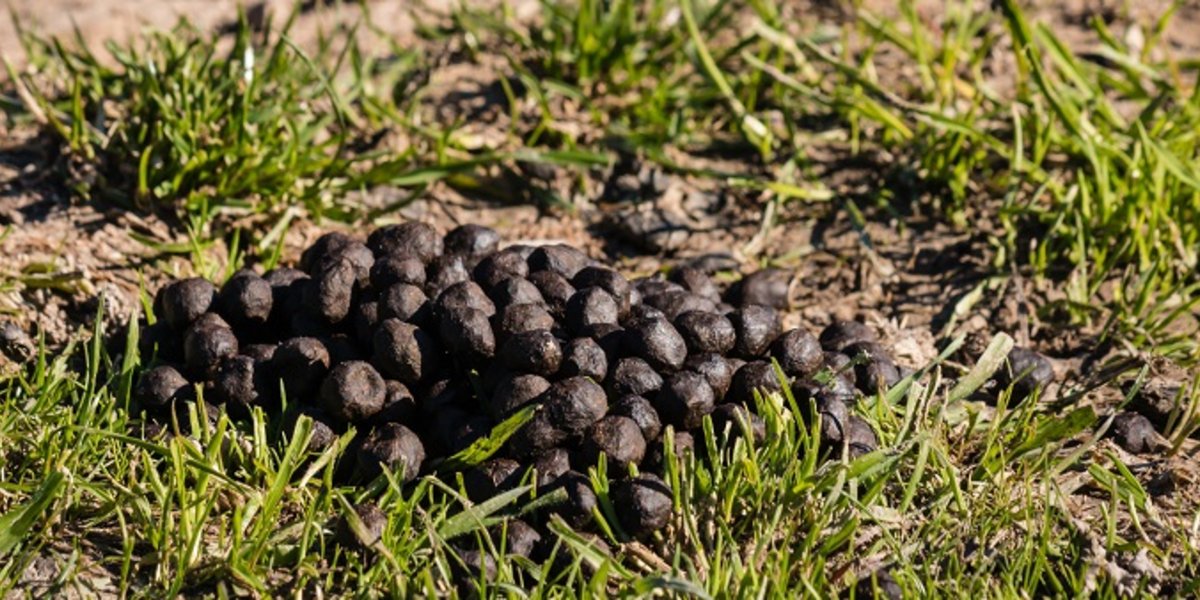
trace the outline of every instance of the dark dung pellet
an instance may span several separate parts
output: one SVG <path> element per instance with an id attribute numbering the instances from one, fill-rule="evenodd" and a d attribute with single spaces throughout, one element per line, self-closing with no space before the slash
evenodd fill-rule
<path id="1" fill-rule="evenodd" d="M 229 327 L 222 324 L 197 319 L 196 323 L 189 327 L 185 335 L 183 348 L 185 363 L 189 372 L 194 376 L 208 378 L 212 376 L 222 360 L 236 355 L 239 347 L 237 337 Z"/>
<path id="2" fill-rule="evenodd" d="M 759 270 L 746 276 L 731 287 L 726 297 L 729 303 L 738 306 L 759 305 L 782 309 L 788 307 L 790 282 L 792 276 L 790 272 L 773 268 Z"/>
<path id="3" fill-rule="evenodd" d="M 865 394 L 875 394 L 885 391 L 898 383 L 900 379 L 899 370 L 884 347 L 878 343 L 866 342 L 859 342 L 845 347 L 842 352 L 857 362 L 854 368 L 854 379 L 858 388 Z"/>
<path id="4" fill-rule="evenodd" d="M 1110 431 L 1112 438 L 1125 450 L 1132 453 L 1140 453 L 1151 452 L 1158 447 L 1157 436 L 1153 424 L 1144 416 L 1138 413 L 1125 411 L 1117 415 L 1113 420 Z"/>
<path id="5" fill-rule="evenodd" d="M 545 407 L 550 423 L 556 428 L 572 436 L 580 435 L 606 414 L 608 406 L 605 392 L 599 385 L 585 377 L 571 377 L 552 384 L 546 395 Z"/>
<path id="6" fill-rule="evenodd" d="M 374 416 L 383 408 L 387 395 L 387 388 L 384 379 L 369 363 L 362 361 L 348 361 L 337 364 L 330 370 L 321 387 L 320 394 L 321 407 L 331 416 L 347 423 L 360 423 Z"/>
<path id="7" fill-rule="evenodd" d="M 425 325 L 429 323 L 431 314 L 428 299 L 422 289 L 414 285 L 405 283 L 396 283 L 384 290 L 377 302 L 377 319 L 397 319 L 414 324 Z"/>
<path id="8" fill-rule="evenodd" d="M 563 349 L 563 359 L 558 373 L 564 377 L 585 376 L 599 383 L 603 382 L 608 370 L 608 362 L 606 353 L 597 341 L 591 338 L 579 337 L 569 341 Z"/>
<path id="9" fill-rule="evenodd" d="M 444 252 L 448 254 L 454 254 L 472 257 L 487 255 L 497 250 L 501 239 L 500 234 L 492 228 L 474 224 L 464 224 L 453 229 L 444 236 Z"/>
<path id="10" fill-rule="evenodd" d="M 470 277 L 470 268 L 460 255 L 444 255 L 436 258 L 427 265 L 426 270 L 425 290 L 428 296 L 435 298 L 452 285 L 468 281 Z"/>
<path id="11" fill-rule="evenodd" d="M 764 361 L 753 361 L 745 364 L 734 373 L 726 400 L 749 406 L 754 406 L 754 394 L 756 390 L 764 397 L 768 395 L 782 391 L 782 384 L 772 363 Z"/>
<path id="12" fill-rule="evenodd" d="M 491 397 L 490 407 L 493 415 L 498 418 L 503 418 L 531 403 L 541 398 L 550 386 L 550 382 L 543 377 L 531 374 L 515 374 L 503 379 L 497 386 Z"/>
<path id="13" fill-rule="evenodd" d="M 370 281 L 373 288 L 377 290 L 383 290 L 397 284 L 407 284 L 418 287 L 423 287 L 426 282 L 426 266 L 418 258 L 409 256 L 387 257 L 375 262 L 370 271 Z"/>
<path id="14" fill-rule="evenodd" d="M 840 352 L 847 346 L 861 342 L 878 342 L 877 336 L 869 327 L 856 321 L 842 320 L 835 320 L 822 331 L 819 337 L 819 342 L 824 350 L 834 352 Z"/>
<path id="15" fill-rule="evenodd" d="M 561 345 L 557 338 L 548 331 L 541 330 L 522 333 L 511 336 L 500 349 L 498 357 L 503 365 L 512 371 L 549 376 L 557 373 L 563 359 L 563 353 Z"/>
<path id="16" fill-rule="evenodd" d="M 567 279 L 573 279 L 578 272 L 590 264 L 590 258 L 580 250 L 564 244 L 552 244 L 536 248 L 528 257 L 528 266 L 530 271 L 551 271 Z"/>
<path id="17" fill-rule="evenodd" d="M 633 325 L 625 331 L 625 344 L 631 353 L 644 359 L 655 369 L 666 371 L 673 371 L 682 367 L 687 357 L 688 350 L 684 339 L 674 327 L 666 319 L 649 319 Z"/>
<path id="18" fill-rule="evenodd" d="M 511 277 L 524 278 L 529 274 L 529 268 L 524 258 L 519 251 L 512 248 L 508 248 L 491 254 L 481 259 L 473 270 L 474 279 L 485 289 L 490 289 Z"/>
<path id="19" fill-rule="evenodd" d="M 180 331 L 184 330 L 202 315 L 208 312 L 212 306 L 216 295 L 216 290 L 212 283 L 202 278 L 187 278 L 170 283 L 161 292 L 162 319 L 175 330 Z"/>
<path id="20" fill-rule="evenodd" d="M 576 289 L 572 286 L 567 278 L 555 271 L 546 270 L 529 273 L 527 280 L 538 288 L 540 294 L 550 309 L 560 315 L 564 314 L 567 303 L 572 296 L 576 293 Z"/>
<path id="21" fill-rule="evenodd" d="M 514 460 L 506 458 L 493 458 L 482 463 L 463 474 L 463 482 L 468 498 L 477 503 L 514 488 L 519 482 L 523 471 L 520 464 Z"/>
<path id="22" fill-rule="evenodd" d="M 530 458 L 531 468 L 536 470 L 537 475 L 536 482 L 539 487 L 549 486 L 570 470 L 570 456 L 568 451 L 562 448 L 551 448 L 538 452 Z"/>
<path id="23" fill-rule="evenodd" d="M 611 294 L 599 288 L 593 287 L 577 291 L 569 300 L 565 308 L 565 324 L 568 330 L 580 334 L 590 326 L 600 324 L 616 324 L 619 320 L 619 308 Z"/>
<path id="24" fill-rule="evenodd" d="M 282 380 L 289 402 L 293 403 L 314 396 L 331 363 L 329 352 L 320 340 L 309 337 L 299 337 L 285 340 L 277 349 L 271 361 L 273 372 Z"/>
<path id="25" fill-rule="evenodd" d="M 737 333 L 734 351 L 737 355 L 747 359 L 757 358 L 763 356 L 770 346 L 781 333 L 781 326 L 778 314 L 773 308 L 759 305 L 749 305 L 736 310 L 729 314 L 729 319 Z"/>
<path id="26" fill-rule="evenodd" d="M 613 269 L 597 266 L 588 266 L 579 270 L 571 280 L 572 285 L 577 289 L 583 289 L 591 287 L 597 287 L 609 293 L 617 303 L 619 315 L 627 314 L 633 301 L 633 289 L 625 277 Z"/>
<path id="27" fill-rule="evenodd" d="M 680 266 L 672 269 L 669 275 L 669 280 L 679 285 L 684 289 L 696 295 L 713 300 L 720 300 L 720 291 L 713 279 L 700 269 L 687 266 Z"/>
<path id="28" fill-rule="evenodd" d="M 163 365 L 151 369 L 143 373 L 134 390 L 134 397 L 141 407 L 147 409 L 157 409 L 165 406 L 174 401 L 186 400 L 189 395 L 190 385 L 187 379 L 174 367 Z"/>
<path id="29" fill-rule="evenodd" d="M 1006 364 L 997 372 L 996 377 L 1002 388 L 1012 387 L 1014 399 L 1018 401 L 1025 399 L 1042 389 L 1054 379 L 1054 372 L 1050 361 L 1044 356 L 1028 348 L 1015 347 L 1010 351 Z"/>
<path id="30" fill-rule="evenodd" d="M 693 353 L 712 353 L 725 354 L 731 351 L 736 343 L 737 335 L 732 324 L 726 317 L 715 313 L 695 311 L 689 311 L 678 316 L 674 322 L 676 328 L 684 340 L 689 351 Z"/>
<path id="31" fill-rule="evenodd" d="M 702 424 L 703 417 L 711 413 L 715 407 L 715 397 L 713 391 L 703 376 L 688 370 L 670 374 L 665 380 L 663 386 L 653 401 L 654 405 L 664 422 L 669 423 L 683 429 L 695 429 Z"/>
<path id="32" fill-rule="evenodd" d="M 229 279 L 221 289 L 218 295 L 218 302 L 221 313 L 229 322 L 236 326 L 249 327 L 265 325 L 271 314 L 274 300 L 271 285 L 264 279 L 251 271 L 241 270 Z"/>
<path id="33" fill-rule="evenodd" d="M 443 240 L 432 226 L 420 222 L 410 221 L 404 223 L 380 228 L 371 233 L 367 241 L 367 245 L 377 258 L 411 256 L 426 264 L 443 253 Z"/>
<path id="34" fill-rule="evenodd" d="M 669 523 L 673 509 L 673 496 L 670 489 L 662 479 L 650 474 L 641 474 L 636 477 L 618 479 L 611 484 L 610 495 L 622 528 L 630 535 L 641 538 L 661 529 Z"/>
<path id="35" fill-rule="evenodd" d="M 497 307 L 503 307 L 515 304 L 544 304 L 544 300 L 538 288 L 527 279 L 518 277 L 509 277 L 491 288 L 489 296 Z"/>
<path id="36" fill-rule="evenodd" d="M 426 457 L 424 446 L 418 436 L 404 425 L 393 423 L 387 423 L 379 426 L 372 430 L 358 450 L 357 456 L 359 478 L 369 480 L 379 475 L 385 467 L 393 471 L 404 481 L 411 481 L 417 476 Z"/>
<path id="37" fill-rule="evenodd" d="M 643 397 L 634 395 L 628 395 L 622 397 L 612 404 L 609 411 L 610 415 L 617 415 L 630 418 L 637 424 L 645 440 L 657 440 L 662 430 L 662 424 L 659 413 L 648 400 Z"/>
<path id="38" fill-rule="evenodd" d="M 643 396 L 647 397 L 658 391 L 663 385 L 663 377 L 644 360 L 636 357 L 629 357 L 618 360 L 614 365 L 610 374 L 606 379 L 605 384 L 610 394 L 617 398 L 627 395 Z"/>
<path id="39" fill-rule="evenodd" d="M 570 526 L 577 529 L 585 528 L 592 522 L 594 510 L 598 507 L 597 499 L 588 477 L 576 471 L 569 471 L 561 476 L 555 481 L 555 485 L 565 490 L 567 495 L 567 501 L 555 508 Z"/>
<path id="40" fill-rule="evenodd" d="M 486 312 L 469 308 L 448 310 L 442 314 L 439 325 L 439 332 L 444 346 L 459 360 L 468 365 L 479 365 L 496 355 L 496 339 Z"/>
<path id="41" fill-rule="evenodd" d="M 373 363 L 384 374 L 405 384 L 413 384 L 424 380 L 437 370 L 440 362 L 440 349 L 436 341 L 426 332 L 417 326 L 395 319 L 387 319 L 380 324 L 373 338 Z"/>
<path id="42" fill-rule="evenodd" d="M 735 369 L 732 360 L 715 353 L 690 355 L 685 362 L 684 368 L 702 375 L 712 389 L 716 398 L 725 398 L 729 390 Z"/>
<path id="43" fill-rule="evenodd" d="M 793 329 L 784 333 L 773 342 L 770 353 L 779 363 L 781 368 L 787 375 L 795 377 L 808 377 L 819 371 L 824 364 L 824 353 L 817 338 L 804 329 Z"/>
<path id="44" fill-rule="evenodd" d="M 606 455 L 609 463 L 621 470 L 626 469 L 628 465 L 641 463 L 646 450 L 646 441 L 637 422 L 628 417 L 617 415 L 609 415 L 596 422 L 585 437 L 581 447 L 583 459 L 587 465 L 594 465 L 602 453 Z"/>
<path id="45" fill-rule="evenodd" d="M 496 314 L 496 306 L 481 287 L 474 282 L 467 281 L 454 284 L 445 289 L 436 299 L 435 303 L 437 310 L 440 314 L 445 314 L 455 310 L 470 309 L 479 311 L 490 317 Z"/>
<path id="46" fill-rule="evenodd" d="M 537 304 L 513 304 L 502 307 L 492 319 L 495 334 L 500 341 L 516 334 L 539 330 L 554 330 L 557 325 L 553 317 L 544 306 Z"/>
<path id="47" fill-rule="evenodd" d="M 730 436 L 741 436 L 744 431 L 743 427 L 748 427 L 755 442 L 761 444 L 766 440 L 766 424 L 762 417 L 752 412 L 743 405 L 728 403 L 717 406 L 711 414 L 714 430 L 719 433 L 728 429 Z"/>

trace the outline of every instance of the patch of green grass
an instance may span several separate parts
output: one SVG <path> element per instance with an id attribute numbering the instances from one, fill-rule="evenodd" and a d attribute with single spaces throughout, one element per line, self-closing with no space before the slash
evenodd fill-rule
<path id="1" fill-rule="evenodd" d="M 703 598 L 733 595 L 823 597 L 853 589 L 856 581 L 886 567 L 910 596 L 1053 595 L 1185 594 L 1198 573 L 1189 515 L 1158 503 L 1137 476 L 1092 437 L 1097 416 L 1088 408 L 1060 418 L 1045 401 L 1012 402 L 1003 394 L 994 410 L 970 400 L 970 389 L 951 388 L 946 367 L 935 361 L 883 397 L 863 400 L 858 408 L 878 433 L 882 449 L 855 459 L 828 455 L 814 440 L 820 424 L 799 418 L 806 413 L 790 395 L 763 398 L 756 404 L 768 431 L 763 445 L 705 427 L 694 455 L 668 456 L 666 478 L 677 498 L 673 524 L 641 546 L 630 545 L 606 506 L 604 463 L 592 471 L 602 508 L 594 515 L 612 551 L 606 551 L 560 522 L 551 523 L 558 558 L 544 564 L 503 555 L 502 517 L 531 509 L 526 486 L 488 503 L 468 503 L 454 482 L 427 477 L 406 485 L 386 475 L 365 489 L 335 484 L 334 472 L 350 437 L 317 455 L 307 452 L 308 420 L 291 427 L 257 412 L 249 423 L 235 423 L 223 414 L 207 427 L 194 409 L 179 417 L 196 435 L 140 439 L 138 417 L 129 412 L 129 392 L 141 367 L 133 353 L 110 355 L 94 340 L 53 357 L 42 351 L 36 365 L 0 386 L 0 522 L 11 525 L 0 536 L 0 590 L 30 591 L 21 577 L 36 559 L 58 564 L 57 593 L 80 585 L 122 594 L 333 594 L 446 596 L 479 586 L 484 597 L 517 593 L 538 597 L 666 593 Z M 390 517 L 381 542 L 360 553 L 334 544 L 334 523 L 355 503 L 370 499 Z M 496 559 L 496 578 L 455 584 L 461 549 L 479 548 Z M 1164 574 L 1115 576 L 1140 553 Z M 981 382 L 1001 364 L 1003 345 L 963 381 Z M 126 337 L 129 347 L 137 344 L 136 329 Z"/>

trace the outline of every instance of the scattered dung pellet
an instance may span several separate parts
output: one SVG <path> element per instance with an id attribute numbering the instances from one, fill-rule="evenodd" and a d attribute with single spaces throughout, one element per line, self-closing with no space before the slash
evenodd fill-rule
<path id="1" fill-rule="evenodd" d="M 611 323 L 597 323 L 579 332 L 579 337 L 587 337 L 596 341 L 604 352 L 610 365 L 620 358 L 624 345 L 625 329 L 619 325 Z"/>
<path id="2" fill-rule="evenodd" d="M 340 257 L 339 259 L 321 263 L 313 274 L 311 281 L 302 287 L 305 308 L 325 322 L 335 324 L 340 322 L 348 316 L 351 307 L 354 283 L 357 277 L 353 262 Z"/>
<path id="3" fill-rule="evenodd" d="M 513 248 L 509 248 L 489 255 L 480 260 L 472 272 L 476 282 L 485 289 L 490 289 L 507 279 L 514 277 L 519 278 L 525 278 L 529 273 L 529 268 L 520 251 Z"/>
<path id="4" fill-rule="evenodd" d="M 523 471 L 521 465 L 515 460 L 504 458 L 496 458 L 487 460 L 464 474 L 463 483 L 468 498 L 475 502 L 480 502 L 513 488 L 519 483 Z"/>
<path id="5" fill-rule="evenodd" d="M 720 299 L 720 291 L 714 281 L 703 271 L 694 267 L 682 266 L 670 270 L 669 280 L 695 295 L 716 301 Z"/>
<path id="6" fill-rule="evenodd" d="M 762 444 L 766 439 L 766 422 L 758 415 L 753 413 L 744 406 L 738 404 L 726 403 L 717 406 L 711 414 L 714 430 L 719 433 L 727 430 L 731 436 L 740 436 L 744 433 L 743 426 L 749 427 L 755 443 Z"/>
<path id="7" fill-rule="evenodd" d="M 557 272 L 549 270 L 531 272 L 527 279 L 537 288 L 544 301 L 550 309 L 560 316 L 564 314 L 566 306 L 571 297 L 576 293 L 576 289 L 572 286 L 567 278 Z"/>
<path id="8" fill-rule="evenodd" d="M 492 288 L 489 295 L 497 307 L 504 307 L 515 304 L 544 304 L 545 302 L 538 288 L 526 278 L 510 277 Z"/>
<path id="9" fill-rule="evenodd" d="M 617 305 L 619 315 L 629 313 L 633 298 L 633 289 L 627 280 L 615 270 L 598 266 L 588 266 L 579 270 L 571 280 L 572 285 L 577 289 L 585 289 L 591 287 L 596 287 L 605 291 L 613 298 Z"/>
<path id="10" fill-rule="evenodd" d="M 191 386 L 187 379 L 173 367 L 164 365 L 156 367 L 144 372 L 134 390 L 134 398 L 143 409 L 159 409 L 175 401 L 182 401 L 190 399 Z"/>
<path id="11" fill-rule="evenodd" d="M 753 361 L 745 364 L 734 373 L 727 396 L 729 401 L 749 406 L 754 406 L 754 397 L 756 391 L 764 397 L 782 391 L 782 384 L 772 363 L 764 361 Z"/>
<path id="12" fill-rule="evenodd" d="M 642 396 L 647 397 L 658 391 L 663 385 L 663 377 L 644 360 L 636 357 L 628 357 L 618 360 L 609 376 L 605 381 L 608 391 L 612 396 L 617 398 L 628 395 Z"/>
<path id="13" fill-rule="evenodd" d="M 605 415 L 608 406 L 604 390 L 596 383 L 584 377 L 572 377 L 554 383 L 546 393 L 545 407 L 552 426 L 572 436 L 582 435 L 588 428 Z"/>
<path id="14" fill-rule="evenodd" d="M 715 397 L 724 398 L 729 391 L 734 372 L 734 365 L 731 360 L 715 353 L 695 354 L 688 357 L 683 368 L 701 374 L 713 390 Z"/>
<path id="15" fill-rule="evenodd" d="M 384 290 L 396 284 L 406 284 L 422 288 L 426 283 L 426 267 L 417 257 L 387 257 L 375 262 L 370 271 L 370 278 L 371 286 L 377 290 Z"/>
<path id="16" fill-rule="evenodd" d="M 822 331 L 819 337 L 819 342 L 824 350 L 832 352 L 840 352 L 849 345 L 862 342 L 878 342 L 875 332 L 865 325 L 856 321 L 842 320 L 835 320 Z"/>
<path id="17" fill-rule="evenodd" d="M 645 304 L 638 304 L 631 307 L 630 311 L 621 321 L 621 326 L 628 327 L 646 320 L 657 319 L 666 319 L 666 315 L 660 310 L 652 306 Z"/>
<path id="18" fill-rule="evenodd" d="M 391 470 L 403 481 L 411 481 L 417 476 L 426 457 L 424 446 L 418 436 L 404 425 L 389 423 L 374 428 L 364 441 L 357 453 L 358 476 L 361 480 L 368 481 L 373 479 L 383 472 L 384 467 Z"/>
<path id="19" fill-rule="evenodd" d="M 792 274 L 781 269 L 767 268 L 746 276 L 730 288 L 726 298 L 729 303 L 738 306 L 759 305 L 780 309 L 787 308 L 789 301 L 789 290 Z"/>
<path id="20" fill-rule="evenodd" d="M 665 431 L 663 436 L 648 445 L 647 453 L 643 463 L 643 471 L 662 475 L 666 465 L 665 442 Z M 695 439 L 691 434 L 685 431 L 673 431 L 673 453 L 682 462 L 685 456 L 695 454 Z"/>
<path id="21" fill-rule="evenodd" d="M 370 274 L 375 262 L 374 254 L 363 244 L 355 240 L 348 244 L 320 259 L 310 273 L 318 272 L 335 262 L 346 262 L 350 264 L 354 273 L 356 287 L 363 288 L 370 286 Z"/>
<path id="22" fill-rule="evenodd" d="M 335 538 L 338 544 L 343 547 L 355 550 L 363 550 L 372 547 L 381 540 L 388 523 L 387 515 L 374 503 L 369 501 L 353 506 L 354 518 L 344 514 L 338 521 Z"/>
<path id="23" fill-rule="evenodd" d="M 360 423 L 374 416 L 382 409 L 387 398 L 387 387 L 383 378 L 369 363 L 361 361 L 347 361 L 336 365 L 329 372 L 320 388 L 320 400 L 322 409 L 333 417 L 347 423 Z"/>
<path id="24" fill-rule="evenodd" d="M 749 359 L 763 356 L 769 347 L 781 333 L 781 326 L 777 312 L 772 308 L 759 305 L 749 305 L 736 310 L 729 314 L 729 319 L 737 333 L 734 351 L 739 356 Z"/>
<path id="25" fill-rule="evenodd" d="M 31 360 L 37 352 L 37 346 L 26 332 L 14 323 L 6 322 L 0 325 L 0 354 L 17 364 L 23 364 Z"/>
<path id="26" fill-rule="evenodd" d="M 162 289 L 161 296 L 162 319 L 171 327 L 177 331 L 182 331 L 203 315 L 209 311 L 213 304 L 216 296 L 216 289 L 210 282 L 202 278 L 190 278 L 176 281 Z"/>
<path id="27" fill-rule="evenodd" d="M 238 340 L 230 328 L 221 324 L 199 319 L 188 330 L 184 338 L 184 358 L 188 371 L 195 376 L 207 378 L 215 374 L 217 368 L 222 360 L 238 354 Z"/>
<path id="28" fill-rule="evenodd" d="M 849 415 L 846 427 L 845 440 L 849 447 L 850 458 L 856 458 L 874 451 L 878 448 L 878 440 L 873 428 L 865 419 L 857 415 Z"/>
<path id="29" fill-rule="evenodd" d="M 565 490 L 567 495 L 567 500 L 562 504 L 556 507 L 557 511 L 570 526 L 576 529 L 586 528 L 592 522 L 594 510 L 598 507 L 597 499 L 588 476 L 576 471 L 569 471 L 558 478 L 554 485 Z"/>
<path id="30" fill-rule="evenodd" d="M 304 272 L 311 272 L 321 260 L 336 253 L 355 242 L 353 238 L 341 232 L 329 232 L 321 236 L 311 245 L 302 251 L 298 265 Z"/>
<path id="31" fill-rule="evenodd" d="M 666 319 L 649 319 L 633 325 L 625 332 L 625 344 L 630 353 L 645 360 L 656 370 L 672 371 L 680 369 L 687 357 L 687 346 L 684 339 L 674 327 Z"/>
<path id="32" fill-rule="evenodd" d="M 563 359 L 563 351 L 560 343 L 550 331 L 541 330 L 522 333 L 511 336 L 503 345 L 498 353 L 498 357 L 503 365 L 512 371 L 547 376 L 557 373 Z"/>
<path id="33" fill-rule="evenodd" d="M 811 376 L 820 370 L 824 365 L 824 354 L 817 338 L 807 331 L 802 329 L 793 329 L 779 336 L 771 346 L 771 356 L 777 360 L 786 375 L 803 378 Z"/>
<path id="34" fill-rule="evenodd" d="M 490 317 L 496 314 L 496 306 L 478 284 L 470 281 L 466 281 L 451 285 L 438 296 L 435 302 L 437 310 L 441 315 L 457 310 L 468 309 L 479 311 Z"/>
<path id="35" fill-rule="evenodd" d="M 497 418 L 503 418 L 537 400 L 549 389 L 551 383 L 542 376 L 531 374 L 516 374 L 502 380 L 497 386 L 491 397 L 490 405 L 493 416 Z"/>
<path id="36" fill-rule="evenodd" d="M 400 224 L 382 227 L 371 233 L 367 241 L 367 245 L 377 258 L 404 256 L 414 257 L 426 264 L 443 253 L 443 240 L 432 226 L 420 222 L 410 221 Z"/>
<path id="37" fill-rule="evenodd" d="M 314 407 L 306 406 L 297 413 L 297 417 L 304 415 L 308 416 L 312 421 L 310 438 L 307 448 L 310 453 L 321 453 L 334 445 L 338 439 L 338 434 L 330 424 L 327 416 Z M 292 422 L 290 426 L 294 429 L 296 423 Z"/>
<path id="38" fill-rule="evenodd" d="M 382 407 L 376 414 L 373 419 L 376 423 L 384 423 L 393 422 L 405 424 L 412 423 L 417 414 L 418 409 L 415 396 L 405 384 L 395 380 L 385 380 L 385 399 Z"/>
<path id="39" fill-rule="evenodd" d="M 663 421 L 684 429 L 695 429 L 702 424 L 703 417 L 711 413 L 715 407 L 715 396 L 704 377 L 696 373 L 682 370 L 667 377 L 662 388 L 655 397 L 654 404 Z"/>
<path id="40" fill-rule="evenodd" d="M 227 321 L 237 326 L 246 327 L 265 325 L 271 315 L 274 298 L 271 285 L 264 279 L 252 271 L 242 270 L 229 279 L 221 289 L 217 297 L 221 313 Z"/>
<path id="41" fill-rule="evenodd" d="M 686 343 L 688 350 L 693 353 L 710 353 L 725 354 L 732 350 L 737 339 L 737 335 L 731 322 L 725 317 L 715 313 L 693 311 L 680 314 L 674 322 L 676 328 Z"/>
<path id="42" fill-rule="evenodd" d="M 544 306 L 536 304 L 513 304 L 501 308 L 492 321 L 495 334 L 498 340 L 504 340 L 514 335 L 527 332 L 541 330 L 553 331 L 558 327 L 553 317 Z"/>
<path id="43" fill-rule="evenodd" d="M 308 337 L 300 337 L 286 340 L 278 347 L 271 362 L 273 372 L 282 380 L 289 404 L 316 394 L 318 386 L 323 379 L 331 363 L 329 352 L 320 340 Z"/>
<path id="44" fill-rule="evenodd" d="M 247 356 L 234 356 L 221 361 L 213 380 L 213 401 L 225 405 L 228 412 L 238 418 L 248 417 L 252 407 L 260 404 L 267 388 L 257 373 L 255 360 Z"/>
<path id="45" fill-rule="evenodd" d="M 464 224 L 449 231 L 444 238 L 444 253 L 453 254 L 475 257 L 488 255 L 496 251 L 501 240 L 500 234 L 492 228 L 474 224 Z"/>
<path id="46" fill-rule="evenodd" d="M 528 256 L 528 266 L 531 271 L 548 271 L 553 272 L 569 280 L 574 278 L 578 272 L 590 264 L 591 260 L 584 252 L 564 244 L 543 245 L 535 250 Z"/>
<path id="47" fill-rule="evenodd" d="M 629 465 L 639 464 L 644 457 L 646 449 L 646 441 L 637 422 L 627 416 L 609 415 L 596 422 L 583 440 L 582 453 L 587 465 L 595 464 L 601 453 L 605 454 L 612 465 L 623 472 Z"/>
<path id="48" fill-rule="evenodd" d="M 617 324 L 619 319 L 619 311 L 617 303 L 609 293 L 599 288 L 593 287 L 578 291 L 569 299 L 565 309 L 565 325 L 569 331 L 580 333 L 591 326 L 599 324 Z"/>
<path id="49" fill-rule="evenodd" d="M 866 600 L 870 599 L 891 600 L 901 600 L 904 596 L 903 590 L 887 568 L 882 568 L 859 579 L 855 586 L 855 597 Z"/>
<path id="50" fill-rule="evenodd" d="M 1137 454 L 1155 451 L 1158 446 L 1157 435 L 1153 425 L 1145 416 L 1134 412 L 1124 411 L 1117 415 L 1112 422 L 1110 434 L 1121 447 L 1129 452 Z"/>
<path id="51" fill-rule="evenodd" d="M 563 349 L 563 359 L 559 371 L 560 375 L 566 377 L 582 376 L 587 377 L 598 383 L 602 383 L 608 371 L 608 365 L 607 356 L 600 344 L 592 338 L 581 337 L 570 340 Z"/>
<path id="52" fill-rule="evenodd" d="M 440 320 L 439 331 L 445 347 L 467 364 L 482 364 L 496 355 L 496 340 L 487 314 L 482 311 L 468 308 L 449 310 L 443 313 Z"/>
<path id="53" fill-rule="evenodd" d="M 395 319 L 386 319 L 380 324 L 373 339 L 374 356 L 373 361 L 382 373 L 405 384 L 413 384 L 424 380 L 437 370 L 440 360 L 440 349 L 434 339 L 417 326 Z"/>
<path id="54" fill-rule="evenodd" d="M 672 321 L 685 312 L 718 312 L 715 303 L 711 300 L 684 290 L 678 289 L 649 296 L 643 295 L 643 302 L 661 311 L 667 320 Z"/>
<path id="55" fill-rule="evenodd" d="M 427 295 L 432 298 L 436 298 L 445 290 L 455 284 L 465 282 L 470 279 L 470 268 L 461 255 L 445 255 L 436 258 L 427 265 L 426 272 L 425 290 Z"/>
<path id="56" fill-rule="evenodd" d="M 536 453 L 530 457 L 531 468 L 536 470 L 537 475 L 536 482 L 539 487 L 549 486 L 570 470 L 570 455 L 564 448 L 550 448 Z"/>
<path id="57" fill-rule="evenodd" d="M 1014 400 L 1021 401 L 1041 390 L 1054 379 L 1054 372 L 1050 361 L 1044 356 L 1030 349 L 1015 346 L 1010 352 L 1006 364 L 997 371 L 996 378 L 1002 388 L 1012 387 Z"/>
<path id="58" fill-rule="evenodd" d="M 898 383 L 901 377 L 898 369 L 885 348 L 881 344 L 870 342 L 859 342 L 845 347 L 842 352 L 857 362 L 854 368 L 854 380 L 859 390 L 866 394 L 873 395 L 887 390 Z"/>
<path id="59" fill-rule="evenodd" d="M 542 536 L 537 530 L 524 521 L 517 519 L 508 519 L 504 525 L 502 539 L 504 548 L 507 553 L 528 558 L 532 557 L 542 541 Z"/>
<path id="60" fill-rule="evenodd" d="M 377 303 L 377 319 L 396 319 L 415 324 L 429 324 L 432 313 L 426 294 L 419 287 L 404 283 L 397 283 L 385 289 Z"/>
<path id="61" fill-rule="evenodd" d="M 610 415 L 617 415 L 630 418 L 637 424 L 645 441 L 657 440 L 662 430 L 662 423 L 659 414 L 648 400 L 640 396 L 629 395 L 621 398 L 611 406 L 609 411 Z"/>
<path id="62" fill-rule="evenodd" d="M 611 484 L 610 493 L 622 529 L 631 536 L 642 538 L 665 527 L 670 520 L 673 509 L 673 496 L 670 489 L 663 480 L 651 474 L 641 474 L 636 477 L 618 479 Z"/>
<path id="63" fill-rule="evenodd" d="M 511 437 L 507 442 L 509 450 L 513 456 L 519 459 L 524 459 L 535 455 L 541 452 L 558 446 L 568 439 L 568 434 L 552 424 L 548 412 L 544 411 L 537 414 Z"/>

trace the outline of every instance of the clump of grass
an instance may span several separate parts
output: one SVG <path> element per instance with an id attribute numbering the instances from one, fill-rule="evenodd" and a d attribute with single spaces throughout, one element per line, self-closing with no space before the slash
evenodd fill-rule
<path id="1" fill-rule="evenodd" d="M 270 224 L 295 207 L 303 208 L 310 217 L 348 221 L 362 216 L 363 210 L 342 200 L 375 156 L 362 150 L 380 131 L 380 114 L 397 110 L 388 97 L 369 97 L 360 81 L 378 65 L 361 54 L 356 27 L 322 39 L 310 56 L 289 39 L 294 14 L 277 32 L 269 22 L 254 32 L 243 18 L 233 36 L 198 31 L 183 21 L 170 31 L 149 33 L 143 40 L 125 45 L 109 43 L 102 59 L 83 44 L 42 38 L 23 30 L 20 35 L 34 66 L 25 75 L 10 71 L 48 131 L 63 143 L 69 162 L 69 182 L 78 195 L 130 208 L 170 215 L 199 230 L 218 217 L 227 222 L 241 220 L 258 229 Z M 394 68 L 412 68 L 412 61 L 395 61 Z"/>

